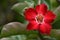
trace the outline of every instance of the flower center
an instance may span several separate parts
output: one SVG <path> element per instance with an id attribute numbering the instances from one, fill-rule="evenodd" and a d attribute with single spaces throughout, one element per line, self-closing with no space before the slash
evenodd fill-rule
<path id="1" fill-rule="evenodd" d="M 38 23 L 42 23 L 43 21 L 43 16 L 41 15 L 37 15 L 36 20 Z"/>

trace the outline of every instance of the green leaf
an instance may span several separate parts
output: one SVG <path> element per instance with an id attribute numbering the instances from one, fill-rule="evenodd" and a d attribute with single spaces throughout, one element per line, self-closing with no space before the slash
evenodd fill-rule
<path id="1" fill-rule="evenodd" d="M 34 7 L 34 1 L 30 0 L 29 1 L 27 0 L 25 2 L 28 6 L 29 7 Z"/>
<path id="2" fill-rule="evenodd" d="M 55 8 L 59 6 L 58 2 L 56 1 L 58 0 L 50 0 L 51 6 L 51 10 L 54 10 L 52 11 L 57 10 Z"/>
<path id="3" fill-rule="evenodd" d="M 11 9 L 15 11 L 15 12 L 21 14 L 19 15 L 23 15 L 22 12 L 23 14 L 23 9 L 28 6 L 26 3 L 18 3 L 14 5 L 13 5 Z"/>
<path id="4" fill-rule="evenodd" d="M 48 36 L 44 36 L 44 39 L 47 40 L 56 40 L 56 38 Z"/>
<path id="5" fill-rule="evenodd" d="M 51 10 L 51 4 L 50 0 L 43 0 L 45 4 L 47 4 L 49 10 Z"/>
<path id="6" fill-rule="evenodd" d="M 50 37 L 53 38 L 57 39 L 55 40 L 60 40 L 60 29 L 52 29 Z"/>
<path id="7" fill-rule="evenodd" d="M 18 22 L 12 22 L 10 23 L 9 23 L 3 26 L 3 29 L 2 27 L 0 38 L 7 37 L 14 35 L 27 35 L 27 36 L 31 34 L 36 35 L 38 33 L 35 31 L 27 31 L 26 28 L 27 24 L 23 24 Z M 34 37 L 36 37 L 35 35 Z"/>
<path id="8" fill-rule="evenodd" d="M 22 35 L 15 35 L 3 38 L 0 39 L 1 40 L 37 40 L 37 36 L 33 34 L 28 35 L 30 36 Z M 32 37 L 33 37 L 33 38 L 32 39 Z"/>
<path id="9" fill-rule="evenodd" d="M 16 14 L 15 19 L 15 21 L 17 21 L 22 23 L 26 23 L 26 21 L 24 17 L 25 16 L 19 15 L 21 14 Z"/>
<path id="10" fill-rule="evenodd" d="M 13 36 L 8 37 L 4 38 L 1 38 L 0 40 L 26 40 L 26 35 L 15 35 Z"/>
<path id="11" fill-rule="evenodd" d="M 32 7 L 33 7 L 34 4 L 35 3 L 26 1 L 22 3 L 18 3 L 12 6 L 14 7 L 10 8 L 16 13 L 15 20 L 16 21 L 23 23 L 25 23 L 27 21 L 25 20 L 23 14 L 24 16 L 24 12 L 25 8 Z"/>
<path id="12" fill-rule="evenodd" d="M 35 7 L 38 3 L 38 0 L 33 0 L 34 2 Z"/>
<path id="13" fill-rule="evenodd" d="M 26 32 L 25 27 L 26 29 L 26 25 L 23 24 L 18 22 L 11 22 L 13 23 L 9 23 L 3 26 L 3 28 L 2 28 L 0 37 L 11 36 L 11 35 L 20 34 L 18 33 L 23 34 Z"/>
<path id="14" fill-rule="evenodd" d="M 34 2 L 34 4 L 35 6 L 39 4 L 43 3 L 43 0 L 33 0 Z"/>
<path id="15" fill-rule="evenodd" d="M 49 10 L 51 10 L 51 5 L 50 0 L 40 0 L 36 1 L 38 0 L 33 0 L 35 3 L 35 7 L 37 4 L 45 3 L 47 5 Z M 39 2 L 40 2 L 41 3 L 39 3 Z"/>
<path id="16" fill-rule="evenodd" d="M 13 12 L 14 10 L 16 14 L 15 19 L 15 21 L 22 22 L 20 23 L 25 23 L 26 19 L 25 21 L 23 14 L 23 9 L 28 5 L 25 3 L 19 3 L 15 4 L 12 8 Z"/>
<path id="17" fill-rule="evenodd" d="M 56 16 L 56 18 L 52 25 L 54 29 L 60 29 L 60 6 L 58 6 L 54 12 L 55 12 Z"/>

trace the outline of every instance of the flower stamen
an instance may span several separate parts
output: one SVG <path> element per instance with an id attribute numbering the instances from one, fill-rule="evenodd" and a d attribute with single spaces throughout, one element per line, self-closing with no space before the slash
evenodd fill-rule
<path id="1" fill-rule="evenodd" d="M 43 16 L 41 15 L 37 15 L 36 20 L 38 23 L 42 23 L 43 21 Z"/>

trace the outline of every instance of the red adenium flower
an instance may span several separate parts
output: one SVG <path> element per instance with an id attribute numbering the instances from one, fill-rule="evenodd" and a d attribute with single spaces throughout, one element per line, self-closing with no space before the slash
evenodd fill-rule
<path id="1" fill-rule="evenodd" d="M 47 11 L 47 6 L 44 4 L 39 4 L 41 5 L 37 5 L 35 8 L 34 10 L 34 8 L 30 8 L 26 9 L 24 13 L 25 19 L 29 21 L 29 23 L 27 27 L 27 30 L 39 30 L 40 33 L 45 34 L 50 34 L 50 32 L 52 28 L 51 24 L 54 20 L 56 17 L 56 16 L 52 11 L 48 10 Z"/>

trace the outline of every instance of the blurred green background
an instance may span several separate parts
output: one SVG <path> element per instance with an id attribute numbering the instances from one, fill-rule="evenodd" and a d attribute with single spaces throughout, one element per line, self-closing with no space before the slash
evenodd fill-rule
<path id="1" fill-rule="evenodd" d="M 23 10 L 29 7 L 35 7 L 37 5 L 38 1 L 39 0 L 0 0 L 0 40 L 39 40 L 39 38 L 36 31 L 28 31 L 30 32 L 26 31 L 26 27 L 28 23 L 24 18 L 23 12 L 25 11 Z M 52 10 L 57 16 L 56 19 L 52 24 L 53 28 L 51 32 L 51 35 L 49 37 L 45 37 L 48 38 L 45 40 L 60 40 L 60 0 L 42 0 L 43 2 L 43 3 L 47 4 L 48 8 L 48 10 Z"/>

